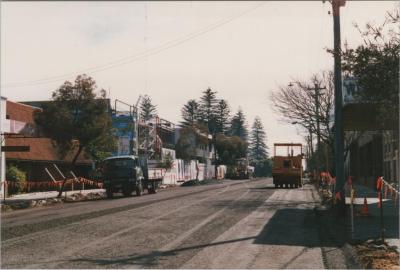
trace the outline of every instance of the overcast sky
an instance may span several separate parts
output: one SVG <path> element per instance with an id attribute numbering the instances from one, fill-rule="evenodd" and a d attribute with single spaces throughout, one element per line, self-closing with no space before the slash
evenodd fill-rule
<path id="1" fill-rule="evenodd" d="M 50 98 L 52 92 L 66 80 L 73 80 L 77 74 L 86 73 L 95 79 L 99 87 L 110 91 L 110 98 L 134 104 L 140 94 L 148 94 L 157 106 L 160 117 L 177 123 L 181 120 L 180 109 L 190 98 L 198 99 L 203 91 L 209 87 L 218 92 L 218 97 L 226 99 L 234 113 L 241 106 L 246 116 L 250 127 L 256 115 L 260 116 L 268 136 L 268 144 L 271 148 L 274 142 L 296 142 L 303 141 L 296 128 L 279 121 L 279 116 L 272 113 L 269 95 L 280 85 L 287 85 L 292 77 L 306 79 L 314 73 L 333 68 L 333 57 L 324 50 L 333 46 L 333 31 L 332 16 L 327 14 L 331 7 L 329 2 L 316 1 L 214 2 L 1 2 L 1 95 L 15 101 L 45 100 Z M 342 41 L 346 40 L 353 46 L 362 43 L 359 34 L 353 26 L 354 21 L 362 26 L 369 21 L 383 23 L 385 12 L 398 6 L 397 1 L 348 1 L 341 11 Z"/>

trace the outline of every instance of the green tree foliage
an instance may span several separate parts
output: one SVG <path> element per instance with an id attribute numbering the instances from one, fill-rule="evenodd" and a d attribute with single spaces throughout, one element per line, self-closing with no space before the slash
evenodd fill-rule
<path id="1" fill-rule="evenodd" d="M 219 159 L 219 164 L 230 165 L 235 165 L 235 159 L 246 157 L 247 147 L 247 143 L 238 136 L 229 137 L 222 134 L 217 134 L 216 149 Z"/>
<path id="2" fill-rule="evenodd" d="M 200 101 L 200 111 L 199 117 L 200 123 L 204 124 L 208 128 L 209 132 L 214 133 L 216 129 L 215 127 L 216 111 L 216 105 L 218 101 L 216 97 L 217 92 L 216 91 L 212 91 L 211 88 L 206 89 L 208 90 L 203 91 L 203 96 L 201 96 Z"/>
<path id="3" fill-rule="evenodd" d="M 151 98 L 147 95 L 145 95 L 140 105 L 140 116 L 142 120 L 146 122 L 150 120 L 156 116 L 157 114 L 157 110 L 156 106 L 152 104 L 152 102 Z"/>
<path id="4" fill-rule="evenodd" d="M 161 162 L 159 166 L 162 168 L 166 169 L 167 171 L 171 169 L 173 165 L 173 159 L 171 154 L 169 153 L 167 153 Z"/>
<path id="5" fill-rule="evenodd" d="M 239 108 L 238 112 L 232 117 L 231 121 L 230 130 L 229 132 L 231 136 L 236 136 L 240 138 L 244 141 L 247 142 L 248 138 L 248 133 L 246 121 L 245 116 L 241 108 Z"/>
<path id="6" fill-rule="evenodd" d="M 266 141 L 266 134 L 263 127 L 260 117 L 257 116 L 254 121 L 251 132 L 249 148 L 249 154 L 250 162 L 255 162 L 266 159 L 268 156 Z"/>
<path id="7" fill-rule="evenodd" d="M 35 121 L 42 129 L 45 135 L 52 139 L 59 151 L 61 157 L 65 157 L 69 152 L 76 151 L 71 163 L 73 169 L 79 155 L 83 152 L 94 158 L 98 157 L 103 152 L 111 152 L 115 150 L 116 146 L 116 140 L 112 132 L 111 119 L 109 112 L 108 103 L 106 99 L 106 92 L 102 89 L 98 95 L 95 92 L 97 88 L 95 81 L 90 77 L 85 75 L 78 75 L 73 84 L 69 80 L 52 93 L 52 102 L 47 103 L 43 106 L 43 110 L 35 112 Z M 61 195 L 65 181 L 60 191 L 59 196 Z"/>
<path id="8" fill-rule="evenodd" d="M 181 110 L 181 113 L 183 120 L 181 123 L 182 128 L 183 127 L 192 127 L 196 125 L 199 119 L 199 104 L 196 100 L 192 99 L 191 98 L 184 106 Z"/>
<path id="9" fill-rule="evenodd" d="M 176 152 L 177 158 L 187 161 L 197 158 L 197 149 L 203 148 L 208 146 L 208 140 L 206 136 L 207 132 L 206 131 L 206 127 L 197 125 L 185 127 L 180 130 L 180 135 L 176 145 Z"/>
<path id="10" fill-rule="evenodd" d="M 343 70 L 346 75 L 354 76 L 361 90 L 358 94 L 359 100 L 363 102 L 372 102 L 379 105 L 380 118 L 384 120 L 390 120 L 397 125 L 392 128 L 398 131 L 399 115 L 399 100 L 398 96 L 399 90 L 399 62 L 400 40 L 400 29 L 398 26 L 400 22 L 399 8 L 397 10 L 387 13 L 386 18 L 383 24 L 379 26 L 374 25 L 370 23 L 366 24 L 365 30 L 361 30 L 357 24 L 356 26 L 364 40 L 364 44 L 359 46 L 354 49 L 347 46 L 342 54 L 343 62 Z"/>
<path id="11" fill-rule="evenodd" d="M 8 166 L 7 170 L 6 171 L 6 180 L 13 183 L 14 184 L 9 184 L 9 188 L 8 190 L 9 194 L 17 194 L 22 192 L 25 186 L 26 182 L 26 173 L 19 169 L 18 167 L 14 166 Z"/>
<path id="12" fill-rule="evenodd" d="M 249 154 L 250 164 L 255 167 L 254 174 L 259 177 L 262 176 L 268 176 L 270 172 L 270 164 L 268 158 L 268 148 L 266 144 L 266 134 L 260 118 L 257 116 L 254 121 L 251 132 L 249 148 Z"/>
<path id="13" fill-rule="evenodd" d="M 257 162 L 257 164 L 252 166 L 255 166 L 254 175 L 257 177 L 262 177 L 271 176 L 272 172 L 272 160 L 268 158 Z"/>
<path id="14" fill-rule="evenodd" d="M 222 99 L 217 103 L 216 108 L 216 121 L 215 119 L 216 125 L 216 132 L 218 133 L 222 133 L 226 135 L 227 135 L 229 128 L 229 124 L 230 124 L 229 120 L 230 114 L 230 109 L 228 104 L 226 100 Z"/>

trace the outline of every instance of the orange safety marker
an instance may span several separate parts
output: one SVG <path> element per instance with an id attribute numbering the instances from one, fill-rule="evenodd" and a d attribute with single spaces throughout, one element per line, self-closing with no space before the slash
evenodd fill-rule
<path id="1" fill-rule="evenodd" d="M 335 196 L 336 200 L 342 201 L 341 200 L 341 195 L 340 191 L 338 192 L 336 192 Z"/>
<path id="2" fill-rule="evenodd" d="M 368 198 L 364 197 L 364 202 L 363 207 L 361 213 L 362 216 L 369 216 L 369 212 L 368 207 L 367 199 Z"/>
<path id="3" fill-rule="evenodd" d="M 377 180 L 377 186 L 376 186 L 378 191 L 381 191 L 383 185 L 383 181 L 382 177 L 379 177 Z"/>
<path id="4" fill-rule="evenodd" d="M 348 178 L 347 182 L 348 186 L 352 186 L 352 176 L 348 176 Z"/>

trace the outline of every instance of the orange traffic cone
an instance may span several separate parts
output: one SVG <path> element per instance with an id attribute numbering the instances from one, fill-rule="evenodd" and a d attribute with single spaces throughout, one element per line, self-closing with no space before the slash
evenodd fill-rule
<path id="1" fill-rule="evenodd" d="M 368 206 L 367 202 L 367 198 L 365 196 L 364 199 L 364 203 L 361 213 L 362 216 L 369 216 Z"/>

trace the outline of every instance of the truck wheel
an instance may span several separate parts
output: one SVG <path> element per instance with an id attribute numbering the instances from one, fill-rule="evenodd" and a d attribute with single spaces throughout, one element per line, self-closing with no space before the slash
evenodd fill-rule
<path id="1" fill-rule="evenodd" d="M 106 188 L 106 195 L 108 199 L 112 199 L 113 198 L 113 194 L 112 190 L 108 188 L 107 190 Z"/>
<path id="2" fill-rule="evenodd" d="M 125 197 L 131 196 L 132 192 L 133 191 L 129 188 L 124 188 L 122 192 Z"/>
<path id="3" fill-rule="evenodd" d="M 155 195 L 157 192 L 158 187 L 158 183 L 156 182 L 154 182 L 153 187 L 153 191 Z"/>
<path id="4" fill-rule="evenodd" d="M 141 196 L 142 194 L 143 189 L 142 184 L 138 184 L 140 185 L 136 186 L 136 194 L 137 196 Z"/>

